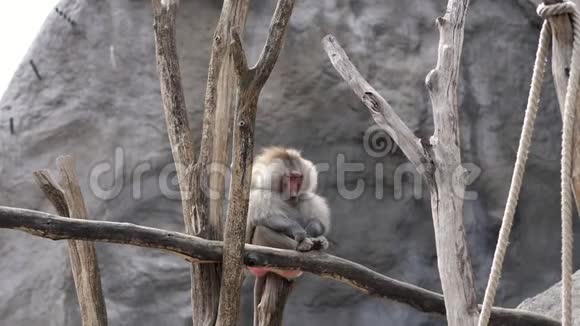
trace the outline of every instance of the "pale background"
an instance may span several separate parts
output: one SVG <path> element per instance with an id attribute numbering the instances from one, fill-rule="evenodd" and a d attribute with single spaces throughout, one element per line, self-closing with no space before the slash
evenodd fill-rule
<path id="1" fill-rule="evenodd" d="M 26 53 L 48 14 L 53 10 L 58 1 L 56 0 L 20 0 L 18 1 L 7 1 L 2 3 L 3 9 L 0 13 L 0 38 L 5 46 L 2 49 L 0 59 L 0 98 L 5 91 L 18 65 Z"/>

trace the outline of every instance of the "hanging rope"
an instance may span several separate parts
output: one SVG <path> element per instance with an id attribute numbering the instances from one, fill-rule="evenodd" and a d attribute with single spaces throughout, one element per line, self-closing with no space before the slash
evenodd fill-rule
<path id="1" fill-rule="evenodd" d="M 562 154 L 561 173 L 561 199 L 562 233 L 562 326 L 572 326 L 572 292 L 573 254 L 573 228 L 572 213 L 573 205 L 571 178 L 572 180 L 573 136 L 573 128 L 575 117 L 577 95 L 580 81 L 580 70 L 578 66 L 580 57 L 580 24 L 579 15 L 573 2 L 565 2 L 560 5 L 561 9 L 560 13 L 569 13 L 572 18 L 573 34 L 574 32 L 571 65 L 571 73 L 566 90 L 565 107 L 563 119 Z M 553 6 L 539 7 L 540 15 L 542 8 L 549 8 Z"/>
<path id="2" fill-rule="evenodd" d="M 538 8 L 538 14 L 545 19 L 555 15 L 571 14 L 574 34 L 573 52 L 571 62 L 571 74 L 568 81 L 563 119 L 561 178 L 562 250 L 562 326 L 572 326 L 571 291 L 572 269 L 572 245 L 573 241 L 572 220 L 572 205 L 571 174 L 573 126 L 575 113 L 576 96 L 578 91 L 580 71 L 578 65 L 578 56 L 580 52 L 580 23 L 574 3 L 568 1 L 548 6 L 541 4 Z M 533 132 L 534 124 L 537 115 L 545 72 L 546 60 L 550 42 L 551 30 L 547 19 L 542 26 L 538 45 L 527 106 L 510 189 L 492 265 L 491 271 L 478 324 L 480 326 L 487 326 L 490 316 L 501 274 L 506 251 L 509 241 L 509 237 L 521 188 Z"/>

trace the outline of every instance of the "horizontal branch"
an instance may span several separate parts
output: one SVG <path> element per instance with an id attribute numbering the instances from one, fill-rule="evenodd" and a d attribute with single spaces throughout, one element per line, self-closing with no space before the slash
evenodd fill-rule
<path id="1" fill-rule="evenodd" d="M 180 233 L 126 223 L 74 219 L 55 216 L 47 213 L 23 209 L 0 206 L 0 228 L 19 230 L 37 236 L 54 240 L 70 239 L 125 244 L 163 250 L 178 255 L 194 263 L 214 263 L 222 260 L 222 242 L 204 239 Z M 301 253 L 294 251 L 269 248 L 246 244 L 244 254 L 244 263 L 249 266 L 259 266 L 298 269 L 346 283 L 366 293 L 406 304 L 426 313 L 445 314 L 443 295 L 384 276 L 361 265 L 332 255 L 321 253 Z M 503 325 L 554 326 L 561 324 L 557 321 L 535 313 L 511 309 L 493 308 L 492 324 Z"/>
<path id="2" fill-rule="evenodd" d="M 420 141 L 403 121 L 386 100 L 370 85 L 352 63 L 344 50 L 333 35 L 329 34 L 323 38 L 322 45 L 334 67 L 355 93 L 367 107 L 376 123 L 390 135 L 410 161 L 412 162 L 421 174 L 430 179 L 431 169 L 431 160 Z"/>

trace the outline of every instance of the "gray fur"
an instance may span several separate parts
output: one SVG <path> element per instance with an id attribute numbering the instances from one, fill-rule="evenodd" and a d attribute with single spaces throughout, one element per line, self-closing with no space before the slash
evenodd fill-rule
<path id="1" fill-rule="evenodd" d="M 267 227 L 278 232 L 294 238 L 297 241 L 302 241 L 307 233 L 311 237 L 316 237 L 327 234 L 330 229 L 330 211 L 325 199 L 314 193 L 306 193 L 302 194 L 298 203 L 294 205 L 283 199 L 280 193 L 266 189 L 253 189 L 250 194 L 250 200 L 248 216 L 248 242 L 250 242 L 253 229 L 259 225 Z"/>

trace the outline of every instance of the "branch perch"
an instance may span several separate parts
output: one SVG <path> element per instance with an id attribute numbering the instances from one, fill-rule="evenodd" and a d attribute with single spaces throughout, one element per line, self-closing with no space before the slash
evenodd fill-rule
<path id="1" fill-rule="evenodd" d="M 159 249 L 179 256 L 193 263 L 213 263 L 221 261 L 223 250 L 222 242 L 203 239 L 195 236 L 127 223 L 85 220 L 59 217 L 47 213 L 23 209 L 0 206 L 0 228 L 19 230 L 35 236 L 56 240 L 72 239 L 122 244 Z M 365 293 L 402 303 L 424 312 L 444 315 L 446 311 L 443 298 L 440 294 L 384 276 L 359 264 L 324 253 L 301 253 L 294 251 L 269 248 L 246 244 L 243 259 L 244 263 L 249 266 L 261 266 L 303 270 L 350 285 Z M 538 314 L 513 309 L 493 308 L 491 321 L 493 325 L 534 326 L 554 326 L 561 324 L 557 321 Z"/>

